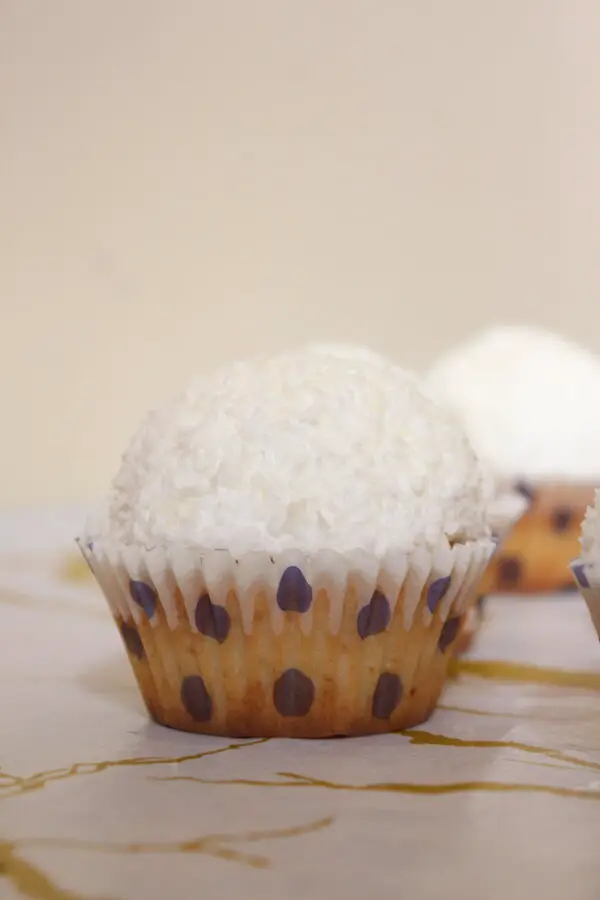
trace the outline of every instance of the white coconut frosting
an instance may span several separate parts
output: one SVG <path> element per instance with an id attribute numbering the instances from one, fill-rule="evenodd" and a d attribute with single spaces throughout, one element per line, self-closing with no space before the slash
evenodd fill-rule
<path id="1" fill-rule="evenodd" d="M 420 543 L 435 546 L 443 536 L 466 540 L 488 536 L 487 511 L 489 487 L 467 438 L 453 416 L 435 404 L 420 390 L 416 378 L 391 365 L 372 360 L 304 349 L 271 359 L 236 363 L 210 376 L 198 377 L 170 403 L 148 415 L 125 454 L 110 497 L 107 516 L 99 536 L 113 542 L 150 546 L 180 543 L 214 549 L 224 547 L 237 555 L 254 549 L 273 553 L 294 548 L 309 553 L 327 549 L 344 552 L 357 548 L 381 555 L 395 548 L 407 550 Z"/>
<path id="2" fill-rule="evenodd" d="M 427 376 L 426 385 L 431 394 L 451 406 L 461 416 L 476 452 L 503 477 L 523 476 L 535 479 L 554 478 L 576 480 L 593 480 L 600 477 L 600 360 L 589 352 L 553 334 L 527 327 L 499 327 L 482 333 L 440 359 Z"/>
<path id="3" fill-rule="evenodd" d="M 587 561 L 593 561 L 600 562 L 600 490 L 596 490 L 594 504 L 588 508 L 582 524 L 581 536 L 580 540 L 581 546 L 581 557 Z"/>

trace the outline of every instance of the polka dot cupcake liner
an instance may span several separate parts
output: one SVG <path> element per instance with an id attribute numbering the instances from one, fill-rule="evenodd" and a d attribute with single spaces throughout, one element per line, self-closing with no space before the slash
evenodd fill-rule
<path id="1" fill-rule="evenodd" d="M 578 588 L 588 607 L 593 624 L 600 639 L 600 568 L 586 560 L 578 559 L 571 564 L 571 570 L 575 584 Z"/>
<path id="2" fill-rule="evenodd" d="M 159 723 L 182 730 L 239 737 L 284 736 L 315 737 L 383 732 L 409 727 L 425 720 L 437 704 L 461 625 L 476 598 L 478 584 L 495 546 L 491 539 L 452 545 L 445 539 L 434 552 L 419 548 L 408 554 L 389 554 L 382 560 L 360 550 L 344 555 L 325 550 L 310 557 L 293 551 L 274 556 L 255 552 L 236 559 L 228 551 L 179 548 L 140 550 L 135 547 L 79 543 L 83 553 L 108 602 L 150 715 Z"/>

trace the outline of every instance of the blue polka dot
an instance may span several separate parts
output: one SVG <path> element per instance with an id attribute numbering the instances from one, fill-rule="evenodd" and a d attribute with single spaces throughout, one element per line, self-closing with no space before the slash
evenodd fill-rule
<path id="1" fill-rule="evenodd" d="M 388 719 L 401 701 L 403 696 L 403 686 L 400 677 L 394 673 L 386 672 L 381 674 L 376 685 L 372 700 L 372 715 L 379 719 Z"/>
<path id="2" fill-rule="evenodd" d="M 430 612 L 433 614 L 449 589 L 451 581 L 451 576 L 446 576 L 437 579 L 430 584 L 427 593 L 427 606 Z"/>
<path id="3" fill-rule="evenodd" d="M 230 630 L 231 624 L 230 616 L 225 607 L 217 605 L 212 603 L 208 594 L 204 594 L 197 602 L 195 613 L 195 622 L 199 632 L 205 636 L 213 638 L 219 643 L 223 643 L 227 638 Z"/>
<path id="4" fill-rule="evenodd" d="M 454 643 L 459 633 L 462 621 L 462 617 L 454 617 L 447 620 L 444 624 L 441 631 L 438 643 L 438 649 L 443 653 Z"/>
<path id="5" fill-rule="evenodd" d="M 302 717 L 308 715 L 315 698 L 315 686 L 311 679 L 298 669 L 287 669 L 275 682 L 273 689 L 273 703 L 280 715 L 286 717 Z"/>
<path id="6" fill-rule="evenodd" d="M 579 563 L 572 566 L 572 571 L 575 578 L 580 587 L 587 589 L 590 587 L 590 584 L 583 564 Z"/>
<path id="7" fill-rule="evenodd" d="M 369 636 L 380 634 L 386 630 L 391 620 L 391 609 L 388 601 L 384 594 L 380 591 L 376 590 L 368 604 L 361 608 L 357 617 L 357 630 L 361 639 L 365 639 Z"/>
<path id="8" fill-rule="evenodd" d="M 280 609 L 284 611 L 292 611 L 301 613 L 305 613 L 309 610 L 312 603 L 313 595 L 312 588 L 299 567 L 295 566 L 288 566 L 282 574 L 277 591 L 277 603 Z"/>
<path id="9" fill-rule="evenodd" d="M 156 610 L 157 598 L 156 591 L 150 586 L 142 581 L 130 580 L 129 588 L 131 597 L 136 604 L 144 610 L 148 618 L 152 618 Z"/>
<path id="10" fill-rule="evenodd" d="M 200 675 L 191 675 L 185 677 L 181 685 L 180 694 L 182 705 L 189 715 L 196 721 L 202 723 L 207 722 L 211 719 L 213 710 L 213 703 L 204 681 Z"/>

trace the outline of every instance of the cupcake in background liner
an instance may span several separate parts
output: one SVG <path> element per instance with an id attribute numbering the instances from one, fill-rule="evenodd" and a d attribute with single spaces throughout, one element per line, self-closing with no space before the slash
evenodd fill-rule
<path id="1" fill-rule="evenodd" d="M 477 602 L 469 609 L 463 620 L 455 650 L 455 654 L 461 654 L 469 650 L 483 623 L 484 617 L 485 601 L 490 593 L 495 593 L 495 562 L 498 557 L 502 558 L 506 543 L 510 538 L 513 531 L 528 510 L 529 500 L 517 491 L 501 489 L 497 499 L 490 504 L 489 521 L 496 549 L 483 575 L 478 588 Z"/>
<path id="2" fill-rule="evenodd" d="M 528 483 L 522 480 L 516 482 L 516 488 L 528 499 L 528 509 L 508 536 L 491 565 L 491 587 L 495 592 L 533 594 L 546 592 L 559 593 L 570 593 L 576 589 L 569 571 L 570 562 L 579 552 L 579 538 L 581 522 L 589 504 L 593 502 L 595 488 L 593 482 L 578 483 L 574 480 L 557 482 L 540 480 Z"/>
<path id="3" fill-rule="evenodd" d="M 572 563 L 571 568 L 575 581 L 588 607 L 592 620 L 597 632 L 600 638 L 600 490 L 596 490 L 594 503 L 589 507 L 581 526 L 581 550 L 579 558 Z"/>
<path id="4" fill-rule="evenodd" d="M 238 363 L 195 381 L 173 401 L 148 416 L 126 452 L 101 522 L 89 527 L 78 543 L 110 606 L 148 711 L 158 723 L 183 730 L 230 736 L 318 736 L 364 734 L 402 729 L 424 721 L 437 703 L 460 630 L 494 548 L 487 519 L 490 487 L 461 427 L 422 393 L 415 377 L 384 361 L 308 348 L 269 359 Z"/>
<path id="5" fill-rule="evenodd" d="M 600 360 L 590 352 L 554 334 L 536 328 L 515 326 L 487 329 L 440 358 L 424 379 L 430 393 L 453 409 L 462 420 L 476 452 L 498 473 L 507 487 L 520 491 L 529 501 L 529 508 L 508 536 L 490 568 L 489 592 L 530 594 L 568 591 L 574 588 L 569 572 L 570 561 L 578 554 L 579 527 L 587 505 L 593 501 L 595 485 L 600 482 L 600 413 L 596 401 L 600 388 Z"/>

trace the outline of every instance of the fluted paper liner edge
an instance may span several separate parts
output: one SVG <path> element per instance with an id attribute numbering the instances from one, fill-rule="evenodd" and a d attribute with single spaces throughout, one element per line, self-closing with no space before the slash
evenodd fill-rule
<path id="1" fill-rule="evenodd" d="M 252 634 L 256 599 L 260 593 L 268 598 L 272 630 L 276 635 L 282 631 L 285 611 L 278 602 L 278 591 L 285 573 L 298 570 L 315 595 L 324 589 L 329 599 L 329 628 L 334 635 L 339 631 L 342 619 L 344 599 L 349 588 L 353 590 L 360 605 L 367 604 L 377 590 L 386 596 L 393 616 L 398 599 L 402 595 L 404 628 L 410 629 L 424 590 L 449 578 L 436 611 L 442 620 L 465 611 L 471 590 L 483 572 L 495 549 L 495 541 L 486 539 L 452 545 L 444 538 L 433 551 L 418 546 L 411 554 L 390 552 L 381 558 L 360 550 L 342 554 L 326 550 L 310 555 L 291 550 L 275 555 L 255 551 L 235 559 L 228 551 L 178 547 L 148 549 L 99 541 L 76 540 L 114 615 L 140 622 L 146 613 L 131 591 L 132 582 L 148 585 L 162 608 L 169 627 L 176 628 L 179 621 L 174 595 L 179 591 L 185 603 L 190 627 L 197 632 L 195 612 L 199 598 L 206 594 L 214 604 L 222 603 L 233 591 L 238 599 L 245 634 Z M 303 632 L 310 633 L 312 622 L 309 609 L 301 619 Z M 426 625 L 430 621 L 432 613 L 426 602 L 420 612 Z M 155 617 L 149 617 L 153 625 L 159 620 Z"/>

